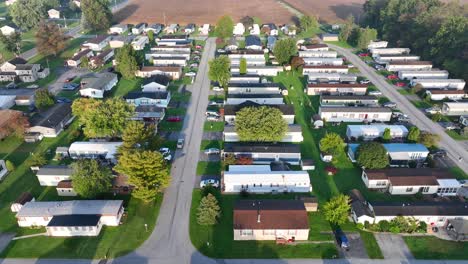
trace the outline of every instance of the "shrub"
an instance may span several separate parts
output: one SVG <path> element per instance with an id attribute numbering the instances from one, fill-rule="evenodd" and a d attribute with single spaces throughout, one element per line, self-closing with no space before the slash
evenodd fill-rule
<path id="1" fill-rule="evenodd" d="M 363 230 L 364 229 L 364 225 L 361 223 L 357 223 L 356 226 L 358 229 Z"/>
<path id="2" fill-rule="evenodd" d="M 420 221 L 419 224 L 418 230 L 416 230 L 420 233 L 426 233 L 427 231 L 427 226 L 426 222 Z"/>
<path id="3" fill-rule="evenodd" d="M 389 231 L 392 233 L 396 233 L 394 234 L 399 233 L 400 233 L 400 228 L 396 226 L 391 226 L 389 229 Z"/>
<path id="4" fill-rule="evenodd" d="M 370 224 L 369 221 L 365 221 L 364 224 L 365 229 L 369 229 L 370 228 Z"/>
<path id="5" fill-rule="evenodd" d="M 382 232 L 387 232 L 389 231 L 391 227 L 389 222 L 385 220 L 383 220 L 379 222 L 379 230 Z"/>
<path id="6" fill-rule="evenodd" d="M 5 163 L 6 167 L 9 172 L 11 172 L 15 170 L 15 165 L 9 160 L 8 159 Z"/>

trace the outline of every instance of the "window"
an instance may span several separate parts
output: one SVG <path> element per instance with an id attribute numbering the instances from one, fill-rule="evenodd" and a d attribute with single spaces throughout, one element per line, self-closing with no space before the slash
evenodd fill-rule
<path id="1" fill-rule="evenodd" d="M 412 192 L 413 191 L 413 187 L 407 187 L 406 192 Z"/>
<path id="2" fill-rule="evenodd" d="M 379 114 L 373 114 L 373 118 L 379 118 Z"/>
<path id="3" fill-rule="evenodd" d="M 72 231 L 72 227 L 67 227 L 68 231 Z"/>
<path id="4" fill-rule="evenodd" d="M 241 236 L 252 236 L 253 234 L 253 230 L 241 230 L 240 233 Z"/>
<path id="5" fill-rule="evenodd" d="M 422 190 L 423 193 L 427 193 L 429 191 L 429 187 L 427 186 L 425 187 L 423 187 Z"/>
<path id="6" fill-rule="evenodd" d="M 80 229 L 78 228 L 80 227 L 76 226 L 74 227 L 75 231 L 78 231 Z"/>
<path id="7" fill-rule="evenodd" d="M 293 236 L 295 236 L 297 232 L 295 231 L 297 230 L 288 230 L 288 235 Z"/>
<path id="8" fill-rule="evenodd" d="M 386 181 L 377 181 L 376 186 L 386 186 Z"/>
<path id="9" fill-rule="evenodd" d="M 276 231 L 275 233 L 275 230 L 264 230 L 263 233 L 263 235 L 266 235 L 270 236 L 275 235 Z"/>

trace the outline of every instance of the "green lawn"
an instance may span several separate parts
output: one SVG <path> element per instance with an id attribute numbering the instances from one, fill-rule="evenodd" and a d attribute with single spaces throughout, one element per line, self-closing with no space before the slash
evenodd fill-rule
<path id="1" fill-rule="evenodd" d="M 325 41 L 326 44 L 331 44 L 344 48 L 348 49 L 352 49 L 353 47 L 349 44 L 347 42 L 341 41 Z"/>
<path id="2" fill-rule="evenodd" d="M 167 108 L 166 111 L 166 115 L 169 116 L 184 116 L 186 114 L 187 110 L 186 108 Z"/>
<path id="3" fill-rule="evenodd" d="M 215 132 L 222 132 L 224 129 L 224 122 L 222 121 L 215 121 L 217 122 L 210 121 L 206 121 L 204 124 L 204 131 Z"/>
<path id="4" fill-rule="evenodd" d="M 417 101 L 411 100 L 411 103 L 418 108 L 419 108 L 423 109 L 432 107 L 433 106 L 429 103 L 424 101 Z"/>
<path id="5" fill-rule="evenodd" d="M 405 236 L 404 239 L 408 247 L 413 255 L 416 259 L 438 259 L 461 260 L 468 260 L 468 242 L 459 242 L 442 240 L 431 236 L 420 236 L 422 237 Z"/>
<path id="6" fill-rule="evenodd" d="M 373 234 L 374 233 L 363 231 L 359 231 L 361 238 L 364 243 L 364 245 L 368 254 L 369 258 L 374 259 L 382 259 L 384 258 L 380 248 Z"/>
<path id="7" fill-rule="evenodd" d="M 456 140 L 468 140 L 468 136 L 461 135 L 459 132 L 459 131 L 450 130 L 446 130 L 446 133 L 451 137 Z"/>
<path id="8" fill-rule="evenodd" d="M 130 79 L 121 78 L 115 88 L 112 89 L 111 94 L 112 97 L 122 97 L 126 95 L 130 92 L 133 91 L 137 91 L 141 89 L 141 85 L 143 81 L 144 80 L 140 78 Z"/>
<path id="9" fill-rule="evenodd" d="M 171 101 L 178 102 L 188 102 L 190 100 L 191 94 L 190 92 L 186 91 L 184 94 L 180 93 L 172 94 Z"/>
<path id="10" fill-rule="evenodd" d="M 222 140 L 202 140 L 200 147 L 200 150 L 204 150 L 210 148 L 214 148 L 223 149 L 224 143 Z"/>
<path id="11" fill-rule="evenodd" d="M 412 95 L 412 93 L 407 89 L 399 89 L 397 90 L 400 94 L 405 95 Z"/>
<path id="12" fill-rule="evenodd" d="M 174 132 L 181 131 L 183 126 L 183 121 L 177 122 L 170 122 L 163 120 L 165 121 L 160 122 L 159 125 L 159 130 L 161 131 L 170 132 Z"/>
<path id="13" fill-rule="evenodd" d="M 197 165 L 197 167 L 196 171 L 197 175 L 220 175 L 221 173 L 222 166 L 221 162 L 213 162 L 203 161 L 199 161 Z"/>
<path id="14" fill-rule="evenodd" d="M 309 218 L 310 229 L 309 232 L 309 240 L 320 241 L 329 241 L 334 239 L 334 237 L 332 233 L 332 228 L 330 224 L 324 217 L 320 212 L 312 212 L 308 214 Z"/>

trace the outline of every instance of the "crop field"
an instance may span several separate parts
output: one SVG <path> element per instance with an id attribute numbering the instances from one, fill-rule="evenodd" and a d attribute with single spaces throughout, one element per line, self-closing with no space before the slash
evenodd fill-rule
<path id="1" fill-rule="evenodd" d="M 287 3 L 297 9 L 303 13 L 316 16 L 320 21 L 331 23 L 341 21 L 345 19 L 351 14 L 357 19 L 363 12 L 363 4 L 366 0 L 329 0 L 325 1 L 317 0 L 283 0 Z"/>

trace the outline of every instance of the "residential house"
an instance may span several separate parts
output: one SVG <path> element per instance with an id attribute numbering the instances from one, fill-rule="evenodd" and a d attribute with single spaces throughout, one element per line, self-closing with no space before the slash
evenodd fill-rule
<path id="1" fill-rule="evenodd" d="M 138 36 L 132 40 L 131 45 L 132 46 L 134 50 L 139 51 L 139 50 L 143 50 L 148 43 L 149 45 L 149 38 L 147 36 L 143 36 L 142 35 Z"/>
<path id="2" fill-rule="evenodd" d="M 169 77 L 165 75 L 155 75 L 150 77 L 143 80 L 142 89 L 143 92 L 153 92 L 166 91 L 170 81 Z"/>
<path id="3" fill-rule="evenodd" d="M 386 149 L 389 156 L 390 162 L 390 167 L 408 167 L 410 162 L 419 163 L 424 162 L 427 158 L 429 154 L 429 150 L 425 146 L 421 144 L 395 143 L 389 143 L 387 144 L 383 144 L 384 148 Z M 356 162 L 356 154 L 359 144 L 348 144 L 348 155 L 352 162 Z"/>
<path id="4" fill-rule="evenodd" d="M 5 36 L 9 36 L 16 32 L 18 30 L 15 27 L 7 25 L 5 25 L 1 27 L 0 28 L 1 33 Z"/>
<path id="5" fill-rule="evenodd" d="M 237 200 L 234 206 L 233 221 L 233 226 L 234 240 L 275 240 L 279 241 L 300 240 L 308 240 L 309 234 L 309 225 L 307 212 L 304 206 L 304 202 L 297 200 L 276 200 Z"/>
<path id="6" fill-rule="evenodd" d="M 0 71 L 3 72 L 14 72 L 17 66 L 27 64 L 27 60 L 24 59 L 20 57 L 15 57 L 3 63 L 0 67 Z"/>
<path id="7" fill-rule="evenodd" d="M 387 48 L 388 42 L 386 41 L 371 41 L 368 46 L 368 48 L 369 50 L 381 48 Z"/>
<path id="8" fill-rule="evenodd" d="M 332 73 L 347 74 L 349 70 L 348 66 L 344 65 L 339 65 L 335 66 L 331 65 L 326 65 L 310 66 L 306 65 L 304 66 L 303 67 L 303 74 L 306 75 L 313 73 Z"/>
<path id="9" fill-rule="evenodd" d="M 260 28 L 258 24 L 253 24 L 251 29 L 250 30 L 250 35 L 260 35 Z"/>
<path id="10" fill-rule="evenodd" d="M 236 37 L 231 37 L 228 42 L 228 43 L 225 47 L 224 49 L 227 51 L 237 51 L 239 47 L 239 45 L 238 45 Z"/>
<path id="11" fill-rule="evenodd" d="M 401 125 L 396 125 L 374 124 L 368 125 L 347 125 L 346 136 L 350 141 L 354 141 L 358 139 L 361 139 L 365 141 L 371 141 L 383 137 L 384 132 L 388 129 L 390 131 L 390 135 L 392 139 L 404 139 L 408 134 L 408 130 L 405 126 Z"/>
<path id="12" fill-rule="evenodd" d="M 339 39 L 338 34 L 322 33 L 324 34 L 320 34 L 320 37 L 322 41 L 331 41 L 331 42 L 335 41 L 339 41 Z"/>
<path id="13" fill-rule="evenodd" d="M 262 42 L 261 41 L 259 37 L 254 35 L 250 35 L 245 37 L 245 48 L 249 50 L 262 50 L 263 48 Z"/>
<path id="14" fill-rule="evenodd" d="M 164 33 L 167 34 L 174 34 L 178 31 L 179 27 L 179 25 L 177 24 L 172 24 L 168 25 L 164 30 Z"/>
<path id="15" fill-rule="evenodd" d="M 27 63 L 27 61 L 20 57 L 16 57 L 9 60 L 0 65 L 0 82 L 10 82 L 19 80 L 23 82 L 34 82 L 40 79 L 47 77 L 49 73 L 49 68 L 41 68 L 41 64 L 31 64 Z"/>
<path id="16" fill-rule="evenodd" d="M 187 25 L 186 26 L 184 29 L 184 33 L 187 34 L 192 34 L 194 31 L 195 33 L 196 27 L 194 23 L 191 23 Z"/>
<path id="17" fill-rule="evenodd" d="M 245 75 L 237 74 L 232 74 L 230 79 L 230 83 L 260 83 L 261 78 L 259 75 L 253 74 L 243 74 Z"/>
<path id="18" fill-rule="evenodd" d="M 153 65 L 158 66 L 178 66 L 183 67 L 187 65 L 187 59 L 183 56 L 168 56 L 164 57 L 160 56 L 162 57 L 155 57 L 151 60 L 153 61 Z"/>
<path id="19" fill-rule="evenodd" d="M 448 99 L 451 100 L 461 100 L 467 98 L 467 95 L 464 90 L 445 90 L 431 89 L 425 91 L 427 96 L 429 96 L 432 101 L 439 101 Z"/>
<path id="20" fill-rule="evenodd" d="M 408 54 L 410 53 L 410 49 L 408 48 L 371 48 L 370 51 L 371 52 L 373 57 L 384 54 L 391 55 L 399 55 Z"/>
<path id="21" fill-rule="evenodd" d="M 56 186 L 56 190 L 58 195 L 61 196 L 73 197 L 78 195 L 74 189 L 73 190 L 73 185 L 72 180 L 61 180 Z"/>
<path id="22" fill-rule="evenodd" d="M 259 107 L 263 106 L 263 105 L 250 101 L 246 101 L 246 102 L 236 105 L 230 105 L 228 104 L 224 105 L 224 119 L 226 123 L 230 125 L 234 125 L 237 112 L 246 107 Z M 290 125 L 294 124 L 295 113 L 294 108 L 292 105 L 286 104 L 281 104 L 277 105 L 268 105 L 268 107 L 275 108 L 281 111 L 283 119 Z"/>
<path id="23" fill-rule="evenodd" d="M 100 67 L 102 66 L 113 58 L 115 53 L 114 50 L 115 49 L 108 49 L 104 51 L 99 53 L 95 56 L 92 57 L 89 62 L 91 67 L 91 68 L 95 68 Z"/>
<path id="24" fill-rule="evenodd" d="M 152 124 L 157 125 L 165 116 L 165 108 L 158 107 L 154 105 L 140 105 L 135 108 L 135 113 L 133 117 L 130 119 L 135 120 L 136 120 L 144 122 L 147 124 Z"/>
<path id="25" fill-rule="evenodd" d="M 125 24 L 118 24 L 110 27 L 108 31 L 109 34 L 122 34 L 128 30 L 128 26 Z"/>
<path id="26" fill-rule="evenodd" d="M 407 55 L 391 55 L 383 54 L 379 54 L 374 58 L 375 62 L 376 62 L 380 64 L 385 64 L 394 61 L 418 61 L 420 60 L 420 56 L 405 54 Z"/>
<path id="27" fill-rule="evenodd" d="M 296 26 L 294 25 L 286 25 L 286 24 L 280 28 L 283 33 L 284 34 L 289 36 L 292 37 L 296 36 L 297 30 L 296 31 Z"/>
<path id="28" fill-rule="evenodd" d="M 309 45 L 302 45 L 300 48 L 300 50 L 305 51 L 328 51 L 329 49 L 328 45 L 326 44 L 311 44 Z"/>
<path id="29" fill-rule="evenodd" d="M 328 122 L 375 122 L 373 121 L 382 122 L 390 122 L 392 114 L 392 110 L 388 108 L 384 107 L 339 107 L 321 106 L 319 109 L 319 114 L 322 119 Z"/>
<path id="30" fill-rule="evenodd" d="M 127 103 L 132 104 L 136 106 L 145 105 L 152 105 L 163 108 L 167 108 L 171 99 L 171 93 L 167 91 L 162 91 L 160 92 L 131 92 L 127 94 L 124 98 L 127 102 Z"/>
<path id="31" fill-rule="evenodd" d="M 288 192 L 307 193 L 312 191 L 312 187 L 310 183 L 310 178 L 307 171 L 293 171 L 289 170 L 283 166 L 277 170 L 273 165 L 229 165 L 229 170 L 224 172 L 222 180 L 222 190 L 226 193 L 239 193 L 243 191 L 246 191 L 250 193 L 267 193 L 278 192 L 276 193 Z"/>
<path id="32" fill-rule="evenodd" d="M 288 130 L 281 141 L 279 142 L 295 142 L 293 143 L 301 142 L 303 141 L 302 130 L 301 126 L 299 125 L 288 125 Z M 240 142 L 240 139 L 236 131 L 235 132 L 235 127 L 231 125 L 226 125 L 224 130 L 223 133 L 223 138 L 225 142 Z"/>
<path id="33" fill-rule="evenodd" d="M 264 53 L 260 50 L 239 50 L 235 51 L 232 51 L 227 54 L 230 60 L 232 68 L 233 67 L 238 67 L 240 64 L 241 59 L 245 59 L 248 67 L 253 67 L 258 66 L 262 67 L 265 66 L 266 62 Z"/>
<path id="34" fill-rule="evenodd" d="M 15 104 L 15 100 L 16 96 L 14 95 L 0 95 L 0 110 L 4 109 L 8 109 L 14 106 Z"/>
<path id="35" fill-rule="evenodd" d="M 232 95 L 237 94 L 279 94 L 281 93 L 281 89 L 279 84 L 277 83 L 229 83 L 228 86 L 228 94 Z"/>
<path id="36" fill-rule="evenodd" d="M 234 143 L 230 143 L 226 142 L 224 145 L 223 155 L 226 157 L 232 155 L 237 159 L 242 158 L 252 159 L 252 164 L 269 164 L 272 162 L 284 162 L 288 163 L 292 165 L 299 165 L 301 160 L 301 156 L 300 145 L 296 144 L 288 143 L 244 143 L 240 142 Z"/>
<path id="37" fill-rule="evenodd" d="M 416 79 L 412 79 L 410 84 L 411 86 L 420 85 L 425 89 L 450 89 L 463 90 L 465 86 L 465 81 L 462 79 L 425 79 L 420 78 Z"/>
<path id="38" fill-rule="evenodd" d="M 310 95 L 365 95 L 367 91 L 367 85 L 363 84 L 346 84 L 340 83 L 336 84 L 324 83 L 318 84 L 307 84 L 307 94 Z M 340 77 L 338 74 L 338 78 Z"/>
<path id="39" fill-rule="evenodd" d="M 278 73 L 283 71 L 284 69 L 283 67 L 273 66 L 249 66 L 251 67 L 247 67 L 247 72 L 246 74 L 252 75 L 252 74 L 256 75 L 265 76 L 276 76 Z M 231 74 L 240 74 L 239 69 L 240 68 L 233 67 L 235 68 L 231 68 Z"/>
<path id="40" fill-rule="evenodd" d="M 133 40 L 136 37 L 132 35 L 131 36 L 119 35 L 117 36 L 113 36 L 109 43 L 110 48 L 114 49 L 123 47 L 126 44 L 130 44 Z"/>
<path id="41" fill-rule="evenodd" d="M 432 67 L 432 63 L 429 61 L 391 61 L 386 64 L 386 70 L 391 71 L 414 70 L 430 70 Z"/>
<path id="42" fill-rule="evenodd" d="M 37 133 L 41 135 L 41 137 L 57 137 L 65 127 L 73 121 L 72 113 L 71 108 L 71 104 L 67 103 L 60 103 L 53 106 L 45 111 L 40 112 L 36 114 L 30 118 L 30 127 L 25 131 L 28 133 Z"/>
<path id="43" fill-rule="evenodd" d="M 41 201 L 27 202 L 16 215 L 19 227 L 44 226 L 46 229 L 47 236 L 57 236 L 61 237 L 72 236 L 98 236 L 103 225 L 110 226 L 118 226 L 123 215 L 124 209 L 122 200 L 74 200 L 70 201 L 53 201 L 45 202 Z"/>
<path id="44" fill-rule="evenodd" d="M 320 58 L 337 58 L 337 54 L 338 55 L 336 51 L 320 50 L 299 50 L 299 57 L 303 57 L 303 58 L 307 57 Z M 329 48 L 326 45 L 327 49 Z"/>
<path id="45" fill-rule="evenodd" d="M 170 77 L 171 79 L 176 80 L 180 78 L 182 74 L 182 67 L 178 66 L 142 66 L 136 73 L 136 77 L 147 78 L 156 75 L 165 75 Z"/>
<path id="46" fill-rule="evenodd" d="M 320 98 L 320 105 L 323 106 L 335 106 L 339 107 L 354 106 L 377 106 L 378 104 L 378 98 L 374 96 L 364 95 L 337 95 L 339 96 L 333 95 L 322 95 Z"/>
<path id="47" fill-rule="evenodd" d="M 267 47 L 270 51 L 273 50 L 275 44 L 277 40 L 277 37 L 276 37 L 272 35 L 271 35 L 267 37 Z"/>
<path id="48" fill-rule="evenodd" d="M 35 200 L 31 193 L 27 192 L 23 192 L 12 204 L 10 208 L 11 212 L 16 213 L 28 202 L 34 202 Z M 0 178 L 1 180 L 1 175 Z M 1 168 L 1 164 L 0 166 Z"/>
<path id="49" fill-rule="evenodd" d="M 154 35 L 158 35 L 162 30 L 165 27 L 161 24 L 157 23 L 149 25 L 144 29 L 145 34 L 146 33 L 149 33 L 147 32 L 152 31 Z"/>
<path id="50" fill-rule="evenodd" d="M 468 102 L 461 101 L 463 102 L 444 102 L 442 106 L 442 114 L 446 115 L 447 116 L 458 116 L 467 115 L 468 113 Z"/>
<path id="51" fill-rule="evenodd" d="M 116 164 L 117 161 L 115 156 L 117 153 L 118 148 L 122 145 L 122 142 L 94 142 L 76 141 L 71 144 L 69 148 L 69 154 L 72 159 L 81 159 L 85 158 L 90 159 L 105 159 L 110 161 Z"/>
<path id="52" fill-rule="evenodd" d="M 210 27 L 210 25 L 208 24 L 203 24 L 203 26 L 199 28 L 199 33 L 202 35 L 209 35 Z"/>
<path id="53" fill-rule="evenodd" d="M 236 105 L 241 104 L 247 101 L 251 101 L 259 104 L 268 105 L 275 105 L 284 104 L 283 98 L 283 94 L 228 94 L 225 103 L 226 104 Z"/>
<path id="54" fill-rule="evenodd" d="M 82 46 L 87 48 L 93 51 L 101 51 L 108 45 L 110 40 L 111 40 L 111 37 L 107 35 L 98 35 L 98 36 L 92 39 L 87 40 Z"/>
<path id="55" fill-rule="evenodd" d="M 23 116 L 23 112 L 15 110 L 5 109 L 4 110 L 0 110 L 0 140 L 4 139 L 10 135 L 15 131 L 15 127 L 16 121 L 19 117 Z M 2 173 L 1 166 L 0 169 L 0 176 Z M 26 126 L 29 124 L 23 124 Z"/>
<path id="56" fill-rule="evenodd" d="M 398 78 L 402 80 L 411 80 L 416 78 L 419 79 L 448 79 L 449 74 L 448 71 L 444 70 L 431 70 L 427 71 L 399 71 L 398 74 Z"/>
<path id="57" fill-rule="evenodd" d="M 104 98 L 104 93 L 111 90 L 117 84 L 118 80 L 117 74 L 112 73 L 108 72 L 102 73 L 96 73 L 88 77 L 83 78 L 81 81 L 80 95 L 83 97 L 96 98 Z"/>
<path id="58" fill-rule="evenodd" d="M 69 180 L 71 176 L 73 171 L 72 168 L 67 165 L 47 165 L 40 168 L 36 175 L 41 186 L 57 186 L 57 184 L 61 181 L 65 180 Z"/>
<path id="59" fill-rule="evenodd" d="M 304 58 L 303 58 L 305 66 L 306 65 L 314 66 L 321 65 L 331 65 L 336 66 L 343 65 L 343 59 L 341 58 L 322 58 L 310 57 L 306 57 Z"/>
<path id="60" fill-rule="evenodd" d="M 412 195 L 417 193 L 421 193 L 427 195 L 436 194 L 440 196 L 456 196 L 461 186 L 461 185 L 451 173 L 445 169 L 423 168 L 390 168 L 392 169 L 363 170 L 361 177 L 367 188 L 386 191 L 392 195 Z"/>
<path id="61" fill-rule="evenodd" d="M 39 73 L 40 69 L 41 71 L 41 65 L 39 64 L 22 64 L 20 65 L 16 65 L 15 73 L 19 78 L 22 82 L 34 82 L 36 81 L 40 78 Z"/>
<path id="62" fill-rule="evenodd" d="M 132 34 L 137 35 L 139 35 L 143 33 L 147 25 L 146 23 L 139 23 L 133 27 L 131 31 L 132 31 Z"/>
<path id="63" fill-rule="evenodd" d="M 244 32 L 245 32 L 245 28 L 243 24 L 241 23 L 237 23 L 234 27 L 233 31 L 233 35 L 238 36 L 243 36 Z"/>
<path id="64" fill-rule="evenodd" d="M 49 9 L 47 12 L 50 19 L 60 19 L 60 11 L 55 9 Z"/>
<path id="65" fill-rule="evenodd" d="M 468 220 L 464 219 L 449 219 L 448 221 L 447 219 L 446 231 L 449 236 L 450 237 L 454 240 L 456 241 L 460 241 L 467 240 L 468 238 Z"/>
<path id="66" fill-rule="evenodd" d="M 84 57 L 91 58 L 93 55 L 93 51 L 89 49 L 85 49 L 74 54 L 71 58 L 67 60 L 67 65 L 70 67 L 78 67 L 81 63 Z"/>
<path id="67" fill-rule="evenodd" d="M 263 24 L 261 29 L 261 33 L 262 32 L 270 36 L 278 36 L 279 32 L 277 27 L 276 25 L 272 23 L 267 23 L 269 24 Z"/>

